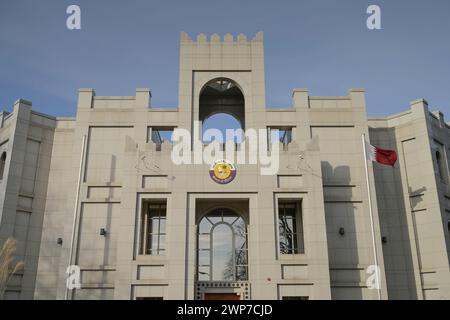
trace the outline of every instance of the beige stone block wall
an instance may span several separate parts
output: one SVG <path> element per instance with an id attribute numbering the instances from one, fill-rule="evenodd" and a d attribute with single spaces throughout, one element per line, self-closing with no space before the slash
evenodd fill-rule
<path id="1" fill-rule="evenodd" d="M 16 277 L 8 298 L 65 299 L 109 299 L 135 299 L 145 297 L 172 299 L 196 299 L 209 289 L 196 287 L 198 218 L 212 207 L 229 205 L 246 217 L 248 224 L 249 279 L 246 285 L 232 289 L 251 299 L 280 299 L 284 296 L 306 296 L 312 299 L 377 299 L 377 291 L 367 288 L 367 268 L 374 263 L 374 255 L 361 138 L 363 134 L 375 145 L 397 150 L 399 155 L 398 167 L 388 168 L 369 163 L 369 178 L 373 203 L 376 253 L 381 270 L 382 299 L 449 299 L 449 237 L 447 225 L 450 209 L 448 179 L 439 176 L 434 148 L 442 146 L 448 171 L 449 157 L 449 127 L 440 113 L 430 114 L 422 100 L 412 103 L 411 110 L 398 115 L 380 119 L 367 119 L 363 89 L 351 89 L 346 97 L 312 97 L 305 88 L 293 90 L 293 107 L 272 109 L 265 106 L 265 90 L 263 38 L 260 32 L 250 41 L 244 36 L 198 36 L 195 41 L 182 32 L 180 51 L 179 106 L 171 109 L 154 108 L 151 104 L 150 89 L 136 89 L 136 96 L 97 96 L 93 89 L 79 89 L 77 117 L 56 119 L 31 111 L 30 103 L 19 100 L 12 114 L 1 114 L 0 149 L 10 153 L 5 179 L 0 182 L 0 240 L 11 234 L 19 238 L 19 253 L 28 263 L 24 274 Z M 210 179 L 207 164 L 174 165 L 170 157 L 172 145 L 165 143 L 159 152 L 148 137 L 152 127 L 175 127 L 193 130 L 193 121 L 199 119 L 199 99 L 205 84 L 216 78 L 229 78 L 237 84 L 245 99 L 245 128 L 292 127 L 293 141 L 280 155 L 280 170 L 273 176 L 260 176 L 260 165 L 238 164 L 236 178 L 229 185 L 218 185 Z M 166 254 L 158 256 L 140 254 L 142 204 L 149 199 L 165 199 L 167 203 Z M 282 255 L 279 250 L 278 200 L 297 199 L 301 205 L 305 253 Z M 69 292 L 65 288 L 66 270 L 70 262 L 81 267 L 82 289 Z M 106 230 L 106 235 L 99 235 L 102 228 Z M 83 158 L 83 136 L 86 140 Z"/>

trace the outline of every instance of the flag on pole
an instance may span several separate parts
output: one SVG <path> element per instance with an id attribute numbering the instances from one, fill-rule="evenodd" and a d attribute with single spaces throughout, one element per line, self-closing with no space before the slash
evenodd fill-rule
<path id="1" fill-rule="evenodd" d="M 377 147 L 373 146 L 365 141 L 367 159 L 381 164 L 384 165 L 394 166 L 398 158 L 396 151 L 384 149 Z"/>

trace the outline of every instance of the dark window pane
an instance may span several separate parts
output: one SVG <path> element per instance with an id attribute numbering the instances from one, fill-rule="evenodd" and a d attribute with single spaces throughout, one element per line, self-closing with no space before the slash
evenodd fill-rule
<path id="1" fill-rule="evenodd" d="M 293 249 L 296 254 L 298 251 L 298 246 L 297 235 L 295 234 L 290 234 L 289 236 L 291 240 L 292 246 Z"/>
<path id="2" fill-rule="evenodd" d="M 247 267 L 245 266 L 237 266 L 236 269 L 236 280 L 239 281 L 244 281 L 248 279 L 247 276 Z"/>
<path id="3" fill-rule="evenodd" d="M 304 253 L 303 242 L 303 230 L 301 218 L 301 215 L 298 211 L 299 205 L 295 202 L 278 202 L 279 212 L 279 236 L 280 252 L 283 254 L 291 254 Z"/>
<path id="4" fill-rule="evenodd" d="M 242 249 L 247 247 L 246 240 L 246 236 L 244 233 L 243 235 L 239 234 L 235 234 L 235 248 L 238 249 Z"/>
<path id="5" fill-rule="evenodd" d="M 247 259 L 247 250 L 236 250 L 235 255 L 235 264 L 238 265 L 246 265 L 248 264 Z"/>
<path id="6" fill-rule="evenodd" d="M 284 296 L 283 295 L 282 300 L 309 300 L 309 297 L 307 296 Z"/>
<path id="7" fill-rule="evenodd" d="M 286 233 L 280 233 L 280 252 L 284 254 L 287 254 L 291 253 L 291 246 L 288 237 Z"/>
<path id="8" fill-rule="evenodd" d="M 280 224 L 283 229 L 288 233 L 290 233 L 294 232 L 294 221 L 292 218 L 288 217 L 282 217 L 280 220 Z"/>
<path id="9" fill-rule="evenodd" d="M 146 238 L 146 254 L 150 254 L 154 255 L 163 254 L 165 248 L 166 214 L 166 203 L 150 203 L 147 207 L 147 211 L 144 217 L 147 221 L 147 225 L 146 227 L 147 233 Z"/>

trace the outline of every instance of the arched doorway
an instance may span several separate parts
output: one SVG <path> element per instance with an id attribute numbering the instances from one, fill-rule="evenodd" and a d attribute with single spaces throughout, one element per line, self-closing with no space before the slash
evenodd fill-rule
<path id="1" fill-rule="evenodd" d="M 217 129 L 223 133 L 226 129 L 240 129 L 245 130 L 245 101 L 243 93 L 237 83 L 230 79 L 226 78 L 217 78 L 208 82 L 202 89 L 200 94 L 199 109 L 199 120 L 202 124 L 202 132 L 212 128 Z M 242 142 L 242 136 L 235 139 L 236 144 Z M 203 139 L 203 133 L 201 139 L 205 142 L 211 142 L 207 139 Z M 225 135 L 223 141 L 217 141 L 220 143 L 226 142 Z"/>
<path id="2" fill-rule="evenodd" d="M 243 218 L 233 210 L 226 208 L 215 209 L 203 217 L 198 224 L 197 263 L 197 281 L 212 281 L 229 282 L 244 281 L 248 280 L 248 269 L 247 224 Z"/>

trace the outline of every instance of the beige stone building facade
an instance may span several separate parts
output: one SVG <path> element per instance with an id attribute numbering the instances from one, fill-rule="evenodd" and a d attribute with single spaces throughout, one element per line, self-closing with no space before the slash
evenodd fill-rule
<path id="1" fill-rule="evenodd" d="M 6 299 L 364 299 L 416 299 L 450 299 L 450 182 L 449 175 L 450 145 L 450 127 L 440 112 L 430 112 L 426 100 L 414 100 L 406 112 L 383 118 L 367 118 L 364 90 L 351 88 L 347 96 L 309 96 L 307 89 L 294 89 L 292 107 L 276 108 L 266 106 L 262 32 L 249 41 L 245 36 L 199 36 L 194 40 L 182 32 L 180 42 L 179 105 L 173 108 L 152 107 L 150 89 L 136 89 L 136 96 L 99 96 L 91 89 L 80 89 L 76 118 L 58 118 L 32 111 L 31 102 L 21 99 L 15 103 L 13 113 L 0 113 L 0 241 L 12 236 L 18 240 L 17 259 L 25 261 L 25 269 L 11 279 L 5 294 Z M 279 155 L 279 168 L 275 175 L 261 175 L 262 164 L 236 164 L 235 179 L 225 185 L 210 179 L 210 164 L 175 164 L 171 157 L 173 146 L 163 135 L 180 128 L 194 132 L 195 121 L 205 121 L 219 111 L 233 115 L 244 129 L 279 129 L 285 136 Z M 363 133 L 373 145 L 398 151 L 398 161 L 394 168 L 368 162 L 370 189 L 367 188 L 362 141 Z M 79 267 L 81 288 L 68 290 L 66 269 L 71 265 Z M 375 264 L 375 256 L 380 268 L 380 291 L 371 287 L 370 266 Z M 369 189 L 371 193 L 374 237 L 369 212 Z M 252 152 L 249 144 L 240 143 L 238 149 Z"/>

